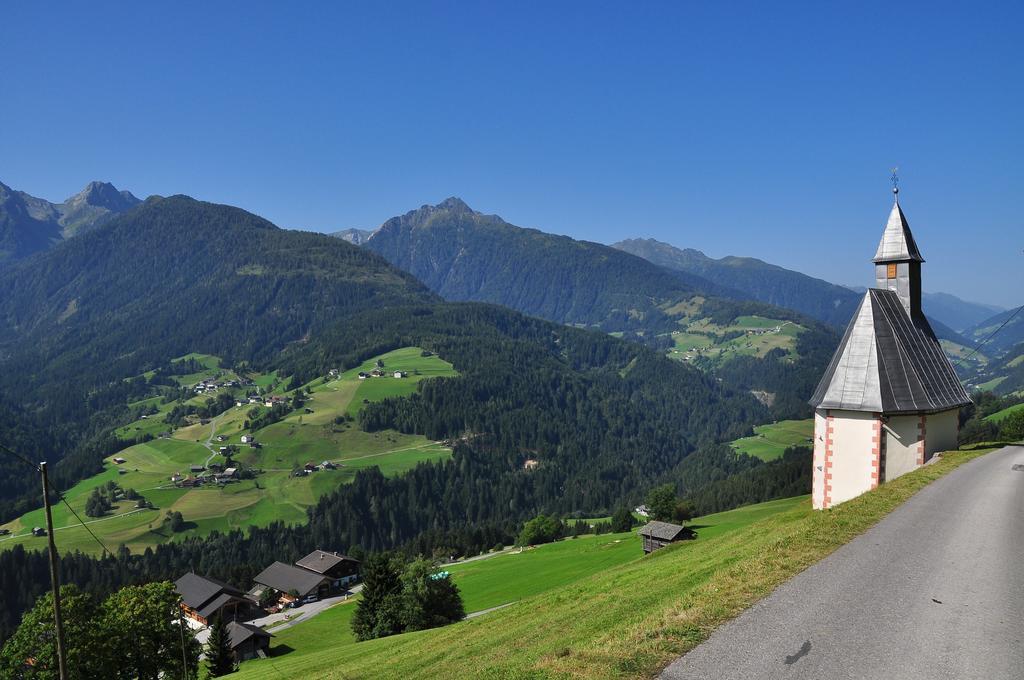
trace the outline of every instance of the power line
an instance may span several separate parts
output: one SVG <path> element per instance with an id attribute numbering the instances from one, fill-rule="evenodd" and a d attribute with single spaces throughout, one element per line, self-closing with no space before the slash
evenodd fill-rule
<path id="1" fill-rule="evenodd" d="M 30 467 L 36 472 L 40 472 L 40 467 L 36 463 L 32 463 L 28 458 L 23 456 L 17 452 L 0 443 L 0 451 L 3 451 L 13 456 Z"/>
<path id="2" fill-rule="evenodd" d="M 59 498 L 79 522 L 99 545 L 105 553 L 113 556 L 113 554 L 88 526 L 81 518 L 68 502 L 62 492 L 56 491 Z"/>
<path id="3" fill-rule="evenodd" d="M 103 543 L 81 518 L 67 500 L 63 493 L 55 489 L 51 486 L 48 486 L 48 490 L 52 491 L 67 508 L 77 520 L 82 527 L 88 532 L 106 554 L 113 556 L 113 552 Z M 32 463 L 28 458 L 11 449 L 5 445 L 0 444 L 0 449 L 24 463 L 37 472 L 40 472 L 40 467 L 36 464 Z"/>
<path id="4" fill-rule="evenodd" d="M 1015 310 L 1002 324 L 991 333 L 982 341 L 967 355 L 958 360 L 954 365 L 954 369 L 975 354 L 990 340 L 1010 322 L 1024 307 L 1024 304 Z"/>

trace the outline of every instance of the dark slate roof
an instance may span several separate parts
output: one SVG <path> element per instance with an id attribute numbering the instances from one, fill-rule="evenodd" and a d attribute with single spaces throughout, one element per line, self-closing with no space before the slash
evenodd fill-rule
<path id="1" fill-rule="evenodd" d="M 895 201 L 873 261 L 877 263 L 882 262 L 915 260 L 919 262 L 925 262 L 915 242 L 907 221 L 897 201 Z"/>
<path id="2" fill-rule="evenodd" d="M 272 634 L 254 625 L 232 621 L 226 625 L 230 641 L 231 648 L 235 649 L 252 637 L 262 637 L 269 638 L 274 636 Z"/>
<path id="3" fill-rule="evenodd" d="M 233 596 L 242 597 L 243 593 L 229 584 L 210 578 L 201 576 L 190 572 L 179 578 L 175 583 L 176 589 L 185 604 L 191 608 L 198 610 L 207 604 L 210 600 L 223 593 Z"/>
<path id="4" fill-rule="evenodd" d="M 921 314 L 912 319 L 894 291 L 868 289 L 810 402 L 816 408 L 838 409 L 884 413 L 931 413 L 943 411 L 969 404 L 970 399 L 945 355 L 926 318 Z"/>
<path id="5" fill-rule="evenodd" d="M 322 574 L 344 561 L 359 562 L 347 556 L 320 550 L 314 550 L 313 552 L 295 563 L 296 565 L 303 568 L 317 573 Z"/>
<path id="6" fill-rule="evenodd" d="M 288 593 L 295 590 L 301 597 L 317 589 L 325 580 L 323 576 L 305 569 L 279 562 L 275 562 L 254 578 L 255 582 L 281 592 Z"/>
<path id="7" fill-rule="evenodd" d="M 237 601 L 242 598 L 228 593 L 222 593 L 201 607 L 197 609 L 199 615 L 208 620 L 214 617 L 220 608 L 232 601 Z"/>
<path id="8" fill-rule="evenodd" d="M 662 540 L 673 541 L 680 537 L 680 535 L 686 531 L 684 527 L 676 524 L 658 521 L 651 521 L 639 530 L 640 536 L 648 536 Z"/>

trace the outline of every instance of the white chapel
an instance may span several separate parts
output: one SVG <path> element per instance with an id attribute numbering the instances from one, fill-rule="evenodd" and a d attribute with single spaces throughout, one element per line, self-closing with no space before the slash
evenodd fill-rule
<path id="1" fill-rule="evenodd" d="M 824 509 L 850 499 L 925 464 L 936 452 L 957 448 L 959 409 L 971 402 L 921 309 L 921 266 L 924 261 L 899 203 L 897 187 L 893 189 L 896 199 L 874 258 L 875 286 L 865 294 L 810 402 L 815 411 L 812 500 L 814 509 Z"/>

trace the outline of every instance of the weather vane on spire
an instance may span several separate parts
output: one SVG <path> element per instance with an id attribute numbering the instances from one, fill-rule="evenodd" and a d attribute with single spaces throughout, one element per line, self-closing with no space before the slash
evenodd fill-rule
<path id="1" fill-rule="evenodd" d="M 892 168 L 891 180 L 893 187 L 893 191 L 894 195 L 898 195 L 899 190 L 898 185 L 899 180 L 898 173 L 898 167 Z"/>

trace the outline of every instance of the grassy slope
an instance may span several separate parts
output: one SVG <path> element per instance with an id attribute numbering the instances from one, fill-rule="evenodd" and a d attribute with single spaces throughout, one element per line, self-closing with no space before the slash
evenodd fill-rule
<path id="1" fill-rule="evenodd" d="M 675 346 L 668 351 L 669 357 L 682 361 L 695 361 L 702 365 L 716 365 L 738 356 L 764 357 L 769 351 L 777 348 L 785 350 L 791 360 L 798 358 L 796 350 L 796 338 L 805 328 L 791 322 L 755 316 L 739 316 L 731 325 L 721 326 L 711 323 L 708 319 L 686 320 L 680 322 L 686 329 L 671 333 Z M 725 341 L 721 339 L 729 332 L 752 333 Z"/>
<path id="2" fill-rule="evenodd" d="M 983 451 L 949 453 L 940 460 L 826 512 L 813 512 L 807 502 L 731 532 L 677 545 L 613 569 L 609 569 L 484 616 L 447 627 L 343 647 L 330 647 L 305 659 L 286 675 L 309 678 L 469 678 L 647 678 L 674 658 L 702 641 L 717 627 L 772 591 L 776 587 L 867 529 L 925 485 Z M 268 665 L 266 677 L 280 677 Z M 287 656 L 273 662 L 281 667 Z"/>
<path id="3" fill-rule="evenodd" d="M 264 526 L 277 520 L 295 523 L 305 521 L 305 509 L 325 493 L 351 480 L 358 469 L 377 465 L 385 475 L 399 474 L 422 462 L 448 457 L 451 451 L 422 437 L 388 431 L 366 434 L 353 423 L 335 424 L 335 417 L 356 414 L 366 398 L 370 401 L 413 392 L 421 379 L 455 374 L 451 366 L 436 356 L 422 357 L 420 348 L 403 348 L 381 356 L 387 369 L 409 371 L 408 378 L 384 377 L 358 381 L 358 372 L 371 370 L 377 357 L 331 380 L 315 379 L 307 405 L 314 413 L 297 412 L 255 433 L 263 448 L 255 451 L 239 443 L 251 405 L 231 408 L 208 425 L 195 425 L 176 429 L 171 439 L 157 439 L 128 448 L 107 459 L 107 470 L 76 485 L 64 494 L 72 506 L 111 549 L 123 543 L 134 550 L 189 536 L 253 525 Z M 187 473 L 189 465 L 205 463 L 212 453 L 204 444 L 213 434 L 227 436 L 226 442 L 210 441 L 213 449 L 229 443 L 241 446 L 236 460 L 266 471 L 254 480 L 246 480 L 219 488 L 176 489 L 168 480 L 173 472 Z M 134 488 L 155 505 L 156 509 L 135 511 L 133 502 L 121 501 L 109 515 L 96 522 L 84 515 L 85 503 L 93 488 L 113 479 L 123 488 Z M 99 552 L 99 546 L 63 505 L 53 507 L 58 547 L 63 551 Z M 44 522 L 41 508 L 3 526 L 20 535 L 0 539 L 0 550 L 19 543 L 42 550 L 46 541 L 24 534 Z M 120 428 L 125 436 L 166 431 L 163 416 L 174 406 L 155 404 L 161 412 Z M 175 377 L 182 385 L 190 385 L 219 373 L 219 358 L 195 354 L 182 358 L 194 358 L 208 368 L 202 373 Z M 297 478 L 290 475 L 295 466 L 327 459 L 340 463 L 339 469 Z M 169 510 L 180 511 L 190 525 L 187 531 L 172 535 L 162 530 L 162 517 Z M 266 387 L 274 381 L 260 375 L 255 382 Z M 202 395 L 188 401 L 197 404 L 208 398 Z M 117 466 L 112 458 L 123 457 L 127 462 Z"/>
<path id="4" fill-rule="evenodd" d="M 793 446 L 811 446 L 813 434 L 813 418 L 803 420 L 787 420 L 755 427 L 753 436 L 735 440 L 730 444 L 738 451 L 768 461 L 773 460 L 782 456 L 786 448 Z"/>
<path id="5" fill-rule="evenodd" d="M 997 412 L 986 417 L 985 420 L 996 423 L 1000 423 L 1012 414 L 1020 411 L 1024 411 L 1024 404 L 1017 404 Z"/>
<path id="6" fill-rule="evenodd" d="M 515 550 L 481 560 L 471 561 L 445 567 L 459 586 L 467 612 L 481 611 L 527 598 L 573 583 L 597 573 L 639 560 L 642 556 L 641 544 L 634 532 L 596 536 L 586 536 L 520 551 Z M 356 644 L 350 630 L 354 601 L 335 607 L 309 621 L 275 634 L 271 661 L 252 661 L 242 665 L 241 677 L 294 677 L 321 666 L 328 659 L 347 659 L 359 653 L 365 646 Z M 698 542 L 739 529 L 761 519 L 806 504 L 806 497 L 768 502 L 700 518 L 694 521 L 699 533 Z M 407 636 L 390 639 L 397 641 Z"/>

